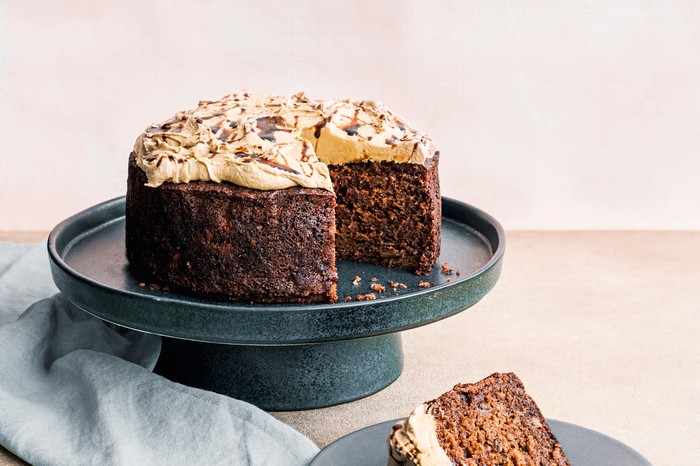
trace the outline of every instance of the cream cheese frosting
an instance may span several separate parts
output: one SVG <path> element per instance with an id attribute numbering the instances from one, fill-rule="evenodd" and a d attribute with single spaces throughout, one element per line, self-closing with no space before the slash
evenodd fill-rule
<path id="1" fill-rule="evenodd" d="M 435 420 L 427 404 L 422 404 L 413 411 L 405 420 L 398 423 L 394 426 L 388 439 L 389 449 L 389 457 L 388 466 L 450 466 L 454 464 L 448 457 L 444 450 L 440 445 L 437 437 Z"/>
<path id="2" fill-rule="evenodd" d="M 165 182 L 184 183 L 191 181 L 226 181 L 245 187 L 262 190 L 281 189 L 296 186 L 333 190 L 327 164 L 342 164 L 359 161 L 387 161 L 422 164 L 437 153 L 431 139 L 410 128 L 408 124 L 381 104 L 371 101 L 352 102 L 348 100 L 320 101 L 311 100 L 302 92 L 290 97 L 234 93 L 215 101 L 201 101 L 196 109 L 178 113 L 168 121 L 150 126 L 137 140 L 134 147 L 136 163 L 147 174 L 148 186 L 156 187 Z"/>

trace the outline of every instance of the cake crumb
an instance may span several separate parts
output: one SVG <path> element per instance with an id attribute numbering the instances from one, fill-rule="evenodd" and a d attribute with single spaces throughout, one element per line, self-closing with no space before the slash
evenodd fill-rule
<path id="1" fill-rule="evenodd" d="M 447 278 L 446 281 L 448 283 L 452 281 L 452 278 Z"/>
<path id="2" fill-rule="evenodd" d="M 149 284 L 148 287 L 149 290 L 154 291 L 155 291 L 160 289 L 160 286 L 156 284 Z"/>
<path id="3" fill-rule="evenodd" d="M 419 287 L 426 288 L 430 287 L 432 285 L 429 282 L 425 281 L 420 281 L 418 285 Z"/>
<path id="4" fill-rule="evenodd" d="M 385 291 L 385 287 L 382 285 L 377 283 L 373 283 L 371 286 L 371 289 L 376 292 L 383 292 Z"/>
<path id="5" fill-rule="evenodd" d="M 395 291 L 398 288 L 399 284 L 398 282 L 395 282 L 391 280 L 387 280 L 387 282 L 391 288 L 392 287 Z"/>
<path id="6" fill-rule="evenodd" d="M 456 275 L 459 276 L 461 275 L 461 272 L 460 271 L 456 271 Z"/>
<path id="7" fill-rule="evenodd" d="M 354 285 L 352 286 L 357 286 L 361 280 L 361 277 L 357 276 L 356 275 L 352 283 Z"/>
<path id="8" fill-rule="evenodd" d="M 352 297 L 351 296 L 347 296 L 344 300 L 344 302 L 348 302 L 352 301 Z"/>
<path id="9" fill-rule="evenodd" d="M 168 292 L 170 291 L 169 287 L 166 286 L 162 288 L 163 293 L 164 292 Z"/>
<path id="10" fill-rule="evenodd" d="M 367 294 L 361 295 L 357 295 L 356 298 L 359 301 L 375 300 L 376 299 L 376 295 L 373 293 L 369 293 Z"/>
<path id="11" fill-rule="evenodd" d="M 448 264 L 447 262 L 443 262 L 440 267 L 441 267 L 443 274 L 448 275 L 452 274 L 453 270 L 448 268 Z"/>
<path id="12" fill-rule="evenodd" d="M 143 288 L 147 285 L 143 282 L 142 282 L 137 285 L 142 288 Z"/>
<path id="13" fill-rule="evenodd" d="M 403 283 L 399 282 L 391 281 L 393 280 L 387 280 L 388 284 L 395 290 L 398 288 L 406 289 L 407 287 L 407 285 Z"/>
<path id="14" fill-rule="evenodd" d="M 372 277 L 374 278 L 371 278 L 372 283 L 373 282 L 377 282 L 377 278 L 376 277 Z"/>

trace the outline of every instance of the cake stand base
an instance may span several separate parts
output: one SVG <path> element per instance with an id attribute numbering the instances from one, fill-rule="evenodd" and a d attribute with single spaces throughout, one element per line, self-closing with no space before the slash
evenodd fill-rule
<path id="1" fill-rule="evenodd" d="M 403 368 L 403 356 L 400 333 L 311 344 L 254 346 L 205 343 L 164 337 L 161 355 L 154 372 L 173 381 L 194 387 L 212 391 L 249 402 L 265 410 L 281 411 L 319 408 L 356 400 L 377 392 L 388 386 L 398 378 Z"/>

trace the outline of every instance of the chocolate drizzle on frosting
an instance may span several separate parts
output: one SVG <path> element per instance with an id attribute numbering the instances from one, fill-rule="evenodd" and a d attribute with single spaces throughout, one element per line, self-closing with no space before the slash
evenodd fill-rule
<path id="1" fill-rule="evenodd" d="M 321 129 L 325 126 L 327 122 L 325 118 L 314 125 L 314 137 L 319 139 L 320 135 Z"/>
<path id="2" fill-rule="evenodd" d="M 200 101 L 197 108 L 179 113 L 164 123 L 150 126 L 138 138 L 134 148 L 137 164 L 147 174 L 149 186 L 155 187 L 165 182 L 224 181 L 256 189 L 283 189 L 294 185 L 332 190 L 327 164 L 341 164 L 365 160 L 421 164 L 435 155 L 434 145 L 428 137 L 414 131 L 398 117 L 381 104 L 371 101 L 352 102 L 348 100 L 314 101 L 301 92 L 292 96 L 262 96 L 234 93 L 215 101 Z"/>
<path id="3" fill-rule="evenodd" d="M 257 125 L 257 132 L 260 138 L 273 142 L 276 142 L 275 133 L 279 131 L 288 132 L 292 133 L 292 129 L 286 127 L 286 121 L 280 116 L 264 116 L 256 119 Z M 297 114 L 294 119 L 298 119 Z"/>
<path id="4" fill-rule="evenodd" d="M 358 134 L 358 130 L 362 123 L 358 121 L 359 109 L 355 109 L 355 113 L 351 121 L 346 125 L 341 128 L 350 136 L 355 136 Z"/>

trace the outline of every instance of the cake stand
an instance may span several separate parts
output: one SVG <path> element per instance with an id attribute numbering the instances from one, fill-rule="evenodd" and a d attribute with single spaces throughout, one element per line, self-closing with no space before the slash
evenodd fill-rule
<path id="1" fill-rule="evenodd" d="M 420 277 L 410 272 L 348 261 L 338 261 L 338 304 L 281 305 L 234 303 L 201 299 L 144 285 L 129 273 L 125 252 L 125 197 L 120 197 L 95 206 L 73 216 L 56 226 L 49 236 L 48 245 L 52 273 L 55 283 L 68 300 L 81 309 L 107 322 L 139 331 L 163 336 L 162 352 L 155 371 L 171 380 L 220 393 L 250 402 L 266 410 L 293 410 L 323 407 L 359 399 L 381 390 L 397 379 L 404 367 L 400 331 L 422 326 L 456 314 L 476 303 L 494 286 L 499 276 L 505 245 L 504 230 L 493 217 L 465 203 L 443 198 L 442 241 L 440 260 L 428 277 Z M 384 285 L 385 292 L 375 292 L 376 300 L 358 302 L 357 296 L 374 292 L 371 284 Z M 445 262 L 452 273 L 448 274 L 439 266 Z M 392 288 L 389 281 L 405 285 Z M 357 285 L 352 284 L 356 276 L 361 279 Z"/>

